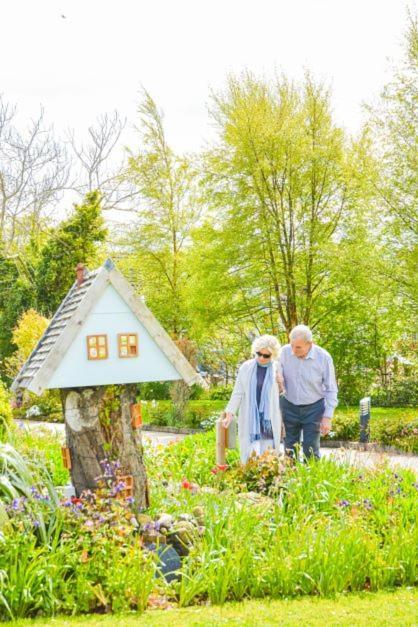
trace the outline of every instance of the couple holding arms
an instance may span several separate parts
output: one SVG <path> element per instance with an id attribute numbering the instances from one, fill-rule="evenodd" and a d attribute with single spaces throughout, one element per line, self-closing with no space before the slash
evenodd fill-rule
<path id="1" fill-rule="evenodd" d="M 255 339 L 252 345 L 253 358 L 243 363 L 240 368 L 230 400 L 225 410 L 224 427 L 228 426 L 238 411 L 238 435 L 240 447 L 241 462 L 245 463 L 253 452 L 258 456 L 269 448 L 279 451 L 282 423 L 282 418 L 285 431 L 285 449 L 287 454 L 294 456 L 302 432 L 303 436 L 303 452 L 305 457 L 320 457 L 320 436 L 329 433 L 334 410 L 337 404 L 337 386 L 332 358 L 326 350 L 313 343 L 311 330 L 306 325 L 298 325 L 291 332 L 289 337 L 290 343 L 282 347 L 274 336 L 264 335 Z"/>

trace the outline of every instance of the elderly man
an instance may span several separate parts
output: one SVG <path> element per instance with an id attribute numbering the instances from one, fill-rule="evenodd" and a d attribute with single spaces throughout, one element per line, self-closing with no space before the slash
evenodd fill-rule
<path id="1" fill-rule="evenodd" d="M 300 441 L 301 431 L 303 435 L 303 452 L 305 457 L 320 457 L 320 435 L 325 435 L 329 433 L 334 410 L 337 405 L 337 386 L 332 358 L 327 351 L 313 343 L 311 330 L 306 325 L 298 325 L 289 333 L 290 344 L 283 346 L 280 356 L 280 374 L 278 381 L 284 393 L 281 397 L 281 407 L 283 420 L 285 428 L 285 448 L 288 454 L 294 455 L 296 446 Z"/>

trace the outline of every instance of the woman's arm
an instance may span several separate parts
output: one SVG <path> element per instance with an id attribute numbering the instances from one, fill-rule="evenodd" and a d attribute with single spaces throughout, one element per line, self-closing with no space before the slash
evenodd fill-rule
<path id="1" fill-rule="evenodd" d="M 225 410 L 225 418 L 223 422 L 225 427 L 229 426 L 229 425 L 233 418 L 233 416 L 238 410 L 240 406 L 244 393 L 243 377 L 241 368 L 238 373 L 232 393 L 229 401 Z"/>

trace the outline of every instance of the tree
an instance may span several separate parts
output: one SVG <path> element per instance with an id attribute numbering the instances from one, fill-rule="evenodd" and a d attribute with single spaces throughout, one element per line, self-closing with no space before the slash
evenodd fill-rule
<path id="1" fill-rule="evenodd" d="M 411 307 L 416 307 L 418 288 L 418 281 L 416 269 L 418 261 L 417 235 L 418 231 L 418 79 L 418 16 L 409 12 L 405 43 L 405 56 L 399 68 L 395 68 L 393 78 L 384 88 L 379 104 L 375 108 L 369 107 L 370 119 L 369 125 L 375 137 L 375 149 L 380 165 L 380 172 L 375 182 L 375 186 L 385 217 L 387 248 L 391 253 L 394 262 L 388 267 L 388 263 L 380 263 L 379 271 L 391 279 L 403 299 L 408 300 Z"/>
<path id="2" fill-rule="evenodd" d="M 371 116 L 371 124 L 376 134 L 376 147 L 381 165 L 381 176 L 376 186 L 378 192 L 389 212 L 398 217 L 406 228 L 416 234 L 418 226 L 418 116 L 418 16 L 409 13 L 409 20 L 405 40 L 405 56 L 400 68 L 395 69 L 393 79 L 384 87 L 379 105 L 375 109 L 369 108 Z"/>
<path id="3" fill-rule="evenodd" d="M 48 316 L 52 316 L 74 281 L 75 269 L 78 262 L 86 264 L 96 264 L 99 260 L 99 245 L 105 242 L 107 232 L 101 212 L 101 195 L 97 192 L 89 192 L 86 196 L 84 203 L 79 205 L 74 205 L 74 210 L 71 216 L 62 222 L 57 229 L 53 232 L 40 253 L 40 259 L 36 271 L 37 307 L 39 311 Z"/>
<path id="4" fill-rule="evenodd" d="M 13 330 L 21 314 L 35 304 L 35 289 L 34 282 L 18 268 L 19 260 L 17 257 L 10 259 L 0 256 L 0 371 L 2 375 L 6 375 L 4 359 L 8 357 L 16 350 L 16 346 L 13 342 Z"/>
<path id="5" fill-rule="evenodd" d="M 179 337 L 187 331 L 187 313 L 185 303 L 185 292 L 190 271 L 185 264 L 185 252 L 190 242 L 190 231 L 200 218 L 201 208 L 197 200 L 197 191 L 196 187 L 197 173 L 189 158 L 176 156 L 167 143 L 163 126 L 163 117 L 150 95 L 144 92 L 144 97 L 139 109 L 141 120 L 141 138 L 143 148 L 135 156 L 132 152 L 126 177 L 136 185 L 139 197 L 139 206 L 137 212 L 137 222 L 127 242 L 136 258 L 136 266 L 141 278 L 141 289 L 149 301 L 155 313 L 174 337 Z"/>
<path id="6" fill-rule="evenodd" d="M 281 77 L 272 86 L 247 73 L 242 79 L 230 78 L 225 92 L 214 96 L 213 116 L 219 128 L 219 145 L 207 155 L 207 184 L 217 216 L 224 218 L 224 226 L 218 229 L 218 236 L 223 238 L 229 253 L 230 271 L 239 290 L 232 295 L 230 308 L 237 317 L 244 315 L 255 324 L 257 319 L 274 333 L 287 332 L 297 323 L 315 324 L 315 311 L 318 301 L 330 288 L 330 252 L 342 218 L 355 200 L 356 183 L 350 163 L 354 149 L 349 146 L 342 131 L 332 121 L 329 92 L 308 75 L 300 88 Z"/>
<path id="7" fill-rule="evenodd" d="M 44 113 L 42 109 L 37 119 L 32 120 L 25 132 L 21 132 L 16 125 L 17 109 L 0 98 L 0 240 L 3 253 L 9 253 L 28 241 L 33 234 L 43 226 L 43 217 L 60 196 L 68 180 L 68 160 L 64 149 L 54 138 L 51 130 L 46 127 L 44 121 Z"/>
<path id="8" fill-rule="evenodd" d="M 48 319 L 42 316 L 35 309 L 30 309 L 21 315 L 16 326 L 13 331 L 12 339 L 13 343 L 17 348 L 14 354 L 6 360 L 6 372 L 12 379 L 16 376 L 30 355 L 46 329 L 49 323 Z"/>
<path id="9" fill-rule="evenodd" d="M 97 118 L 96 122 L 88 128 L 88 140 L 81 143 L 77 141 L 73 131 L 69 131 L 69 141 L 73 152 L 76 158 L 75 165 L 77 183 L 72 184 L 73 188 L 83 196 L 87 193 L 98 189 L 102 196 L 102 206 L 103 210 L 133 211 L 133 201 L 136 192 L 132 184 L 122 174 L 126 166 L 125 160 L 117 164 L 114 160 L 115 151 L 120 143 L 122 134 L 126 125 L 126 120 L 121 119 L 116 110 L 111 114 L 105 113 Z"/>

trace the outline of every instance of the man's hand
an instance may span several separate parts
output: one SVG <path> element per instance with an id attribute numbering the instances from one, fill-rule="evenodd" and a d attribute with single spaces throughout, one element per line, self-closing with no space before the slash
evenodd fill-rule
<path id="1" fill-rule="evenodd" d="M 278 385 L 280 394 L 285 392 L 284 385 L 284 380 L 282 376 L 278 373 L 276 375 L 276 381 Z"/>
<path id="2" fill-rule="evenodd" d="M 331 418 L 325 417 L 324 416 L 321 420 L 320 427 L 320 432 L 322 436 L 328 435 L 328 434 L 331 430 Z"/>
<path id="3" fill-rule="evenodd" d="M 226 411 L 225 416 L 222 421 L 224 428 L 228 428 L 233 419 L 233 414 L 229 412 L 227 412 Z"/>

